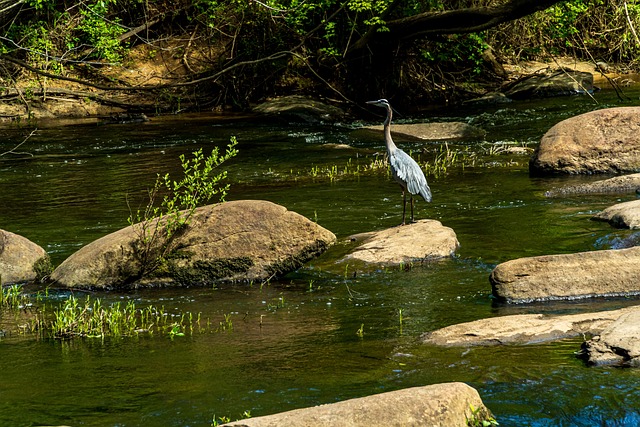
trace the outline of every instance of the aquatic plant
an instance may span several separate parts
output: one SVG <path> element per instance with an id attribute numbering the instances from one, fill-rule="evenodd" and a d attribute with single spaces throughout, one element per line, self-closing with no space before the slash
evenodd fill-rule
<path id="1" fill-rule="evenodd" d="M 490 411 L 483 407 L 483 406 L 476 408 L 471 404 L 469 404 L 471 412 L 471 417 L 467 417 L 467 427 L 492 427 L 500 425 L 490 412 Z"/>
<path id="2" fill-rule="evenodd" d="M 224 331 L 229 331 L 233 329 L 233 325 L 231 317 L 231 316 L 230 312 L 229 314 L 224 314 L 224 321 L 220 321 L 218 329 L 215 331 L 219 332 Z"/>
<path id="3" fill-rule="evenodd" d="M 21 308 L 25 306 L 29 303 L 29 297 L 23 293 L 23 285 L 16 284 L 5 287 L 0 287 L 0 308 L 4 308 L 15 309 Z"/>
<path id="4" fill-rule="evenodd" d="M 171 339 L 184 336 L 188 331 L 191 335 L 197 328 L 197 332 L 207 332 L 211 323 L 207 321 L 207 328 L 202 328 L 200 312 L 196 318 L 190 312 L 174 315 L 169 314 L 164 307 L 149 306 L 139 309 L 131 299 L 125 303 L 118 301 L 108 305 L 104 304 L 101 299 L 92 299 L 89 295 L 82 301 L 71 294 L 58 308 L 54 309 L 53 318 L 46 327 L 50 336 L 56 339 L 69 339 L 77 337 L 96 338 L 137 336 L 142 333 L 152 335 L 157 332 L 168 335 Z"/>
<path id="5" fill-rule="evenodd" d="M 363 338 L 364 336 L 364 323 L 362 323 L 360 327 L 356 332 L 356 334 L 359 338 Z"/>
<path id="6" fill-rule="evenodd" d="M 129 301 L 124 307 L 118 302 L 105 306 L 100 298 L 92 300 L 88 295 L 82 303 L 75 296 L 71 295 L 60 307 L 54 310 L 54 318 L 50 324 L 51 335 L 55 338 L 63 339 L 75 337 L 89 337 L 126 336 L 133 335 L 143 330 L 148 330 L 151 324 L 139 324 L 139 319 L 138 312 L 133 301 Z"/>

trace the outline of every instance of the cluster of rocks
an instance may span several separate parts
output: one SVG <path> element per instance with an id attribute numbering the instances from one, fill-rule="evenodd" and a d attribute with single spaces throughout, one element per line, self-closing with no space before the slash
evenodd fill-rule
<path id="1" fill-rule="evenodd" d="M 63 261 L 50 275 L 50 280 L 58 287 L 86 289 L 106 289 L 163 286 L 201 286 L 223 281 L 265 281 L 295 270 L 325 251 L 336 242 L 336 235 L 310 220 L 277 204 L 259 200 L 240 200 L 206 206 L 196 209 L 188 224 L 169 239 L 162 238 L 163 225 L 156 220 L 127 227 L 105 236 L 83 247 Z M 348 239 L 360 243 L 343 260 L 359 260 L 366 263 L 392 265 L 452 257 L 459 244 L 454 231 L 435 220 L 423 220 L 404 226 L 355 236 Z M 33 242 L 9 232 L 0 232 L 0 263 L 3 284 L 32 281 L 38 278 L 38 266 L 46 256 L 45 251 Z M 159 235 L 156 240 L 144 240 L 147 235 Z M 149 265 L 161 259 L 162 265 Z"/>
<path id="2" fill-rule="evenodd" d="M 423 341 L 431 345 L 450 346 L 461 346 L 535 343 L 579 336 L 593 336 L 583 343 L 580 355 L 591 365 L 609 365 L 640 366 L 640 305 L 619 310 L 558 316 L 547 316 L 540 314 L 512 315 L 454 325 L 423 335 Z M 497 300 L 508 303 L 524 303 L 554 300 L 572 300 L 584 298 L 640 295 L 640 245 L 622 249 L 529 257 L 511 260 L 497 265 L 490 275 L 493 294 Z M 615 173 L 640 171 L 640 107 L 623 107 L 594 111 L 565 120 L 552 127 L 543 137 L 530 162 L 531 175 Z M 640 193 L 640 173 L 633 173 L 586 184 L 575 185 L 549 190 L 546 197 L 578 196 L 585 194 L 626 194 L 635 199 L 614 205 L 593 216 L 592 220 L 607 221 L 614 227 L 635 229 L 640 228 L 640 201 L 634 198 Z"/>
<path id="3" fill-rule="evenodd" d="M 89 244 L 73 254 L 51 273 L 50 279 L 61 287 L 103 289 L 149 286 L 180 286 L 203 285 L 219 281 L 240 281 L 267 280 L 294 270 L 325 251 L 337 241 L 334 234 L 300 215 L 267 201 L 236 201 L 202 207 L 196 210 L 189 224 L 167 240 L 147 241 L 142 238 L 148 230 L 163 230 L 163 223 L 151 221 L 122 229 Z M 588 334 L 594 337 L 583 344 L 582 355 L 592 364 L 611 364 L 640 365 L 640 306 L 617 310 L 560 316 L 533 314 L 506 316 L 453 325 L 424 335 L 422 341 L 429 345 L 460 346 L 534 343 Z M 490 276 L 493 293 L 498 300 L 511 303 L 640 294 L 640 246 L 627 249 L 532 257 L 508 261 L 497 266 Z M 403 390 L 237 422 L 228 425 L 261 427 L 281 425 L 309 426 L 323 424 L 359 426 L 379 424 L 459 426 L 492 418 L 474 389 L 458 382 Z M 531 174 L 637 172 L 640 168 L 640 108 L 628 107 L 596 111 L 557 123 L 543 138 L 530 163 Z M 454 231 L 435 220 L 423 220 L 406 226 L 352 236 L 355 248 L 341 260 L 373 264 L 393 265 L 447 258 L 454 254 L 459 244 Z M 49 274 L 51 269 L 45 250 L 14 233 L 0 230 L 0 284 L 34 281 Z M 419 139 L 457 139 L 483 136 L 483 131 L 463 123 L 395 126 L 396 133 Z M 549 197 L 622 191 L 635 194 L 640 186 L 640 173 L 593 184 L 550 190 Z M 596 215 L 593 219 L 607 221 L 617 227 L 640 228 L 640 199 L 613 206 Z M 318 105 L 301 113 L 296 104 L 284 108 L 266 104 L 263 113 L 294 117 L 309 121 L 341 116 L 341 112 Z M 583 75 L 572 75 L 572 82 L 578 85 L 569 92 L 592 91 L 592 81 Z M 537 76 L 557 92 L 558 73 L 548 76 Z M 149 259 L 163 259 L 163 264 L 149 271 Z"/>

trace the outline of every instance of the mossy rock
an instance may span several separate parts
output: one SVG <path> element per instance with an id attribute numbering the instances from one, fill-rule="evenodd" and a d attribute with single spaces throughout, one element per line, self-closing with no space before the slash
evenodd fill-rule
<path id="1" fill-rule="evenodd" d="M 54 272 L 51 277 L 58 285 L 74 288 L 127 288 L 159 286 L 201 286 L 223 281 L 245 281 L 264 280 L 293 271 L 323 252 L 335 242 L 336 238 L 334 234 L 302 216 L 283 207 L 267 201 L 235 201 L 197 208 L 187 227 L 173 237 L 166 256 L 151 258 L 159 261 L 156 268 L 150 270 L 140 245 L 141 224 L 128 227 L 106 236 L 84 247 L 64 261 Z M 152 246 L 151 252 L 159 250 L 158 245 Z M 156 222 L 150 222 L 148 226 L 154 227 Z"/>

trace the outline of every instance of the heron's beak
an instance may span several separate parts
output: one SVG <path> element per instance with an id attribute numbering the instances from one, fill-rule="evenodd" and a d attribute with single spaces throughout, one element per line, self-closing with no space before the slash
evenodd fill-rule
<path id="1" fill-rule="evenodd" d="M 366 104 L 374 104 L 378 101 L 366 101 Z"/>

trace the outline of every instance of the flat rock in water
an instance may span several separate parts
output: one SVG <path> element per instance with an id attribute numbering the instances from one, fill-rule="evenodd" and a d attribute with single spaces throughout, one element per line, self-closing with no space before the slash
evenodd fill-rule
<path id="1" fill-rule="evenodd" d="M 583 344 L 582 357 L 586 359 L 589 364 L 596 365 L 615 365 L 640 367 L 640 307 L 636 307 L 626 311 L 610 324 L 596 336 Z"/>
<path id="2" fill-rule="evenodd" d="M 450 228 L 442 225 L 438 220 L 421 220 L 414 223 L 374 232 L 355 235 L 350 238 L 355 241 L 363 241 L 363 243 L 355 248 L 352 253 L 348 254 L 342 261 L 357 260 L 369 263 L 392 265 L 417 261 L 437 259 L 451 257 L 459 246 L 455 232 Z"/>
<path id="3" fill-rule="evenodd" d="M 526 302 L 612 296 L 640 295 L 640 246 L 626 249 L 593 251 L 588 252 L 520 258 L 500 264 L 491 272 L 490 279 L 494 296 L 503 301 L 512 302 Z"/>
<path id="4" fill-rule="evenodd" d="M 489 410 L 485 407 L 477 391 L 464 383 L 456 382 L 416 387 L 307 408 L 299 409 L 267 416 L 250 418 L 229 423 L 223 426 L 248 427 L 319 427 L 323 426 L 340 427 L 403 426 L 423 426 L 456 427 L 467 426 L 470 419 L 482 426 L 482 421 L 487 420 L 491 417 Z"/>
<path id="5" fill-rule="evenodd" d="M 551 189 L 545 193 L 545 197 L 555 197 L 579 195 L 594 194 L 618 194 L 635 193 L 640 190 L 640 173 L 635 173 L 611 178 L 594 182 Z"/>
<path id="6" fill-rule="evenodd" d="M 228 202 L 197 208 L 185 230 L 176 235 L 162 264 L 154 271 L 141 275 L 144 253 L 140 248 L 141 224 L 128 227 L 106 236 L 82 248 L 67 259 L 54 272 L 50 278 L 62 286 L 85 288 L 122 288 L 159 285 L 176 286 L 208 285 L 221 281 L 240 281 L 263 280 L 285 274 L 300 267 L 306 262 L 324 251 L 336 241 L 334 234 L 302 216 L 274 203 L 256 200 L 245 200 Z M 154 250 L 161 248 L 162 240 L 152 245 Z M 153 232 L 156 221 L 152 221 L 147 229 Z"/>
<path id="7" fill-rule="evenodd" d="M 621 228 L 640 229 L 640 200 L 634 200 L 628 202 L 620 203 L 607 208 L 596 215 L 591 219 L 609 222 L 613 227 Z"/>
<path id="8" fill-rule="evenodd" d="M 283 118 L 287 120 L 299 121 L 307 123 L 312 123 L 330 121 L 336 121 L 346 117 L 344 111 L 337 107 L 325 103 L 318 100 L 296 95 L 292 95 L 271 99 L 254 107 L 254 112 L 271 116 Z"/>
<path id="9" fill-rule="evenodd" d="M 594 111 L 576 116 L 560 122 L 554 126 L 544 135 L 529 164 L 530 174 L 541 175 L 557 173 L 576 174 L 609 173 L 636 172 L 640 171 L 640 107 L 619 107 Z"/>
<path id="10" fill-rule="evenodd" d="M 519 100 L 524 99 L 584 94 L 589 93 L 593 91 L 593 74 L 589 72 L 563 69 L 556 69 L 530 75 L 526 76 L 504 88 L 503 91 L 508 98 Z"/>
<path id="11" fill-rule="evenodd" d="M 32 281 L 37 278 L 37 267 L 39 263 L 48 263 L 48 257 L 46 251 L 41 247 L 22 236 L 6 231 L 0 229 L 0 286 L 5 285 Z"/>
<path id="12" fill-rule="evenodd" d="M 631 307 L 617 310 L 567 315 L 524 314 L 495 317 L 469 322 L 451 325 L 425 334 L 421 337 L 422 343 L 448 347 L 486 346 L 512 344 L 530 344 L 551 341 L 580 336 L 584 334 L 599 334 L 624 314 L 632 310 L 638 311 L 640 307 Z"/>
<path id="13" fill-rule="evenodd" d="M 436 123 L 393 124 L 391 128 L 392 137 L 397 137 L 421 140 L 435 141 L 477 139 L 485 137 L 486 131 L 474 126 L 461 122 L 441 122 Z M 362 129 L 382 134 L 383 130 L 383 125 L 367 126 Z"/>

